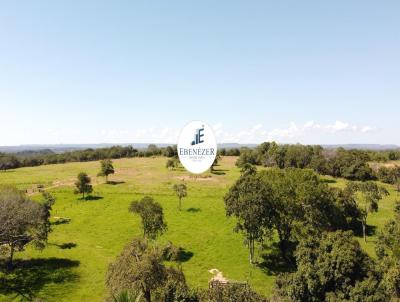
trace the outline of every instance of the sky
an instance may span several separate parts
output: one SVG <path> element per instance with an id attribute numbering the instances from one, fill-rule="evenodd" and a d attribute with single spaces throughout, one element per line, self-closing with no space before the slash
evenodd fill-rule
<path id="1" fill-rule="evenodd" d="M 201 120 L 213 127 L 219 143 L 258 143 L 272 139 L 281 143 L 326 144 L 361 143 L 400 144 L 399 129 L 400 97 L 400 1 L 343 0 L 331 1 L 239 1 L 233 0 L 169 1 L 0 1 L 0 145 L 79 143 L 176 143 L 180 130 L 191 120 Z"/>

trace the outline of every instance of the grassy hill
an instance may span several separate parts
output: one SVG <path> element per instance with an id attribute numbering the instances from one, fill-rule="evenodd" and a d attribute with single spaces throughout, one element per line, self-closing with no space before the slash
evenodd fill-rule
<path id="1" fill-rule="evenodd" d="M 141 234 L 140 220 L 127 211 L 130 202 L 145 195 L 150 195 L 164 207 L 168 230 L 158 241 L 164 242 L 169 241 L 185 249 L 187 258 L 182 267 L 190 286 L 205 288 L 211 276 L 208 270 L 215 268 L 223 272 L 226 277 L 237 280 L 246 280 L 259 292 L 267 295 L 271 292 L 276 274 L 283 268 L 262 268 L 249 265 L 247 248 L 243 245 L 243 236 L 233 232 L 235 221 L 225 216 L 223 197 L 230 186 L 239 176 L 239 171 L 234 165 L 235 157 L 224 157 L 215 174 L 209 174 L 204 178 L 193 178 L 184 170 L 170 171 L 165 168 L 166 158 L 137 158 L 114 160 L 116 172 L 110 179 L 114 184 L 104 184 L 104 179 L 95 177 L 100 167 L 98 162 L 74 163 L 25 168 L 0 173 L 0 183 L 12 184 L 29 192 L 33 198 L 41 198 L 36 192 L 37 185 L 43 185 L 58 198 L 52 213 L 54 222 L 59 217 L 69 218 L 71 222 L 54 225 L 46 248 L 42 252 L 29 248 L 24 252 L 18 254 L 21 268 L 14 282 L 21 285 L 21 290 L 29 289 L 47 301 L 101 301 L 107 292 L 104 283 L 107 268 L 130 239 Z M 389 187 L 391 194 L 381 202 L 379 212 L 369 216 L 371 234 L 366 245 L 360 240 L 363 246 L 370 254 L 374 254 L 374 233 L 392 216 L 394 201 L 397 196 L 393 189 Z M 73 194 L 73 184 L 77 174 L 82 171 L 86 172 L 93 178 L 95 199 L 85 201 L 79 200 L 80 196 Z M 172 185 L 183 180 L 188 184 L 188 197 L 183 200 L 183 210 L 179 212 L 177 199 L 172 189 Z M 329 179 L 333 186 L 343 186 L 345 181 Z M 0 295 L 0 301 L 8 301 L 13 297 Z"/>

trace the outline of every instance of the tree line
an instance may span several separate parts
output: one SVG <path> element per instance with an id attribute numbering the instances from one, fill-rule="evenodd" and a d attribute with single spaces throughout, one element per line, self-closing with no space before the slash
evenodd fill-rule
<path id="1" fill-rule="evenodd" d="M 374 161 L 383 162 L 400 159 L 400 151 L 396 150 L 386 151 L 356 150 L 346 150 L 342 148 L 332 149 L 325 149 L 317 145 L 279 145 L 274 142 L 265 142 L 254 148 L 223 148 L 218 151 L 219 156 L 240 156 L 236 164 L 240 167 L 247 163 L 259 165 L 283 168 L 293 167 L 298 168 L 309 168 L 319 173 L 354 180 L 365 180 L 378 179 L 384 182 L 392 184 L 399 183 L 400 190 L 400 168 L 396 169 L 383 167 L 375 172 L 367 162 Z M 21 167 L 72 162 L 80 162 L 122 158 L 139 157 L 164 156 L 171 158 L 166 163 L 166 168 L 173 169 L 179 166 L 177 151 L 176 145 L 159 148 L 151 143 L 146 149 L 139 150 L 129 146 L 115 146 L 107 148 L 89 149 L 60 153 L 55 153 L 51 150 L 27 151 L 16 153 L 0 153 L 0 170 L 6 170 Z"/>
<path id="2" fill-rule="evenodd" d="M 400 169 L 392 169 L 388 168 L 375 171 L 370 167 L 369 162 L 380 158 L 386 153 L 389 159 L 397 159 L 399 151 L 376 151 L 354 150 L 345 150 L 344 148 L 330 149 L 325 149 L 320 146 L 302 145 L 298 144 L 294 145 L 279 145 L 274 142 L 265 142 L 253 149 L 242 149 L 236 165 L 240 167 L 247 163 L 254 165 L 260 165 L 269 167 L 290 168 L 312 169 L 318 173 L 335 177 L 342 177 L 351 180 L 357 180 L 362 181 L 378 179 L 387 182 L 395 183 L 400 182 Z"/>
<path id="3" fill-rule="evenodd" d="M 51 150 L 43 151 L 13 153 L 0 153 L 0 170 L 7 170 L 21 167 L 45 165 L 46 164 L 56 164 L 70 162 L 78 162 L 95 161 L 105 159 L 112 159 L 138 157 L 164 156 L 169 157 L 177 156 L 176 146 L 169 146 L 160 148 L 153 144 L 151 144 L 145 149 L 139 150 L 134 148 L 131 146 L 115 146 L 107 148 L 102 148 L 79 150 L 61 153 L 55 153 Z"/>

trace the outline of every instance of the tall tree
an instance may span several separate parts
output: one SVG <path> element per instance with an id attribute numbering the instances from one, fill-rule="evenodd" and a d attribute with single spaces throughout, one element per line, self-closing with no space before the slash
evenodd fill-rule
<path id="1" fill-rule="evenodd" d="M 378 257 L 383 276 L 382 281 L 382 286 L 388 296 L 388 301 L 400 301 L 400 201 L 395 201 L 395 217 L 387 222 L 384 227 L 379 233 L 376 245 L 376 253 Z"/>
<path id="2" fill-rule="evenodd" d="M 169 158 L 166 163 L 166 168 L 170 169 L 171 170 L 172 170 L 179 167 L 179 159 L 178 159 L 174 157 L 175 158 Z"/>
<path id="3" fill-rule="evenodd" d="M 108 272 L 106 278 L 106 284 L 113 296 L 125 291 L 125 296 L 142 297 L 147 302 L 155 301 L 158 302 L 170 302 L 174 301 L 187 302 L 194 302 L 198 300 L 193 298 L 186 284 L 185 278 L 182 272 L 172 267 L 166 267 L 163 263 L 164 259 L 162 251 L 158 246 L 150 244 L 146 239 L 134 239 L 131 243 L 126 246 L 116 261 L 109 266 Z M 136 301 L 142 301 L 140 298 Z"/>
<path id="4" fill-rule="evenodd" d="M 400 166 L 397 166 L 393 168 L 393 173 L 392 171 L 394 182 L 394 183 L 396 187 L 397 192 L 400 193 Z"/>
<path id="5" fill-rule="evenodd" d="M 353 193 L 360 207 L 362 218 L 361 220 L 362 224 L 363 237 L 365 242 L 367 241 L 366 233 L 367 219 L 369 213 L 378 211 L 378 203 L 384 196 L 389 195 L 388 191 L 383 187 L 378 185 L 374 182 L 370 181 L 364 182 L 348 182 L 346 188 L 347 191 Z"/>
<path id="6" fill-rule="evenodd" d="M 158 202 L 155 202 L 153 198 L 148 196 L 144 196 L 141 200 L 132 202 L 129 208 L 130 212 L 137 214 L 141 217 L 141 221 L 143 229 L 144 238 L 155 239 L 158 235 L 163 233 L 167 229 L 167 225 L 164 219 L 163 210 L 161 206 Z"/>
<path id="7" fill-rule="evenodd" d="M 257 168 L 253 165 L 249 163 L 247 163 L 242 166 L 240 171 L 242 175 L 252 175 L 256 174 L 257 170 Z"/>
<path id="8" fill-rule="evenodd" d="M 297 271 L 289 274 L 284 274 L 278 277 L 276 281 L 276 289 L 275 294 L 277 297 L 276 301 L 306 302 L 327 301 L 387 301 L 381 298 L 383 293 L 379 290 L 378 285 L 379 280 L 375 279 L 376 272 L 374 268 L 372 259 L 362 250 L 358 241 L 354 240 L 352 232 L 337 231 L 324 233 L 320 236 L 310 236 L 301 241 L 298 246 L 295 253 L 296 257 Z M 366 288 L 365 283 L 370 284 L 370 288 Z"/>
<path id="9" fill-rule="evenodd" d="M 119 293 L 124 289 L 133 293 L 140 292 L 146 302 L 151 302 L 153 293 L 157 288 L 162 286 L 165 284 L 167 277 L 167 269 L 162 263 L 162 257 L 160 252 L 156 249 L 150 248 L 146 240 L 140 239 L 134 239 L 132 243 L 125 247 L 121 254 L 114 263 L 110 265 L 106 279 L 106 283 L 113 295 Z"/>
<path id="10" fill-rule="evenodd" d="M 18 159 L 13 155 L 1 155 L 0 153 L 0 170 L 7 171 L 5 170 L 17 168 L 20 166 L 20 163 Z"/>
<path id="11" fill-rule="evenodd" d="M 49 220 L 50 218 L 52 208 L 55 203 L 56 199 L 53 195 L 48 192 L 44 191 L 43 193 L 42 191 L 42 197 L 43 199 L 42 204 L 44 208 L 45 212 L 45 218 L 47 222 L 47 232 L 50 232 L 51 230 L 51 225 Z"/>
<path id="12" fill-rule="evenodd" d="M 8 186 L 1 186 L 0 191 L 0 246 L 4 246 L 8 247 L 8 266 L 11 270 L 13 263 L 14 251 L 22 251 L 28 243 L 32 243 L 36 249 L 43 249 L 46 243 L 49 230 L 49 215 L 45 206 L 40 203 L 32 201 L 14 187 Z"/>
<path id="13" fill-rule="evenodd" d="M 400 259 L 400 202 L 396 200 L 395 205 L 395 215 L 394 219 L 390 219 L 379 233 L 375 248 L 376 249 L 376 253 L 379 259 L 390 256 L 394 255 Z"/>
<path id="14" fill-rule="evenodd" d="M 98 176 L 104 176 L 106 179 L 106 183 L 108 183 L 108 175 L 113 174 L 115 173 L 112 161 L 109 159 L 105 159 L 100 161 L 101 166 L 100 171 L 98 174 Z"/>
<path id="15" fill-rule="evenodd" d="M 218 163 L 221 159 L 221 155 L 219 154 L 217 154 L 211 166 L 210 167 L 210 172 L 213 172 L 214 171 L 214 167 L 218 165 Z"/>
<path id="16" fill-rule="evenodd" d="M 278 235 L 279 241 L 278 245 L 281 251 L 283 258 L 289 263 L 292 259 L 289 248 L 294 246 L 303 236 L 303 232 L 309 227 L 318 232 L 340 228 L 339 222 L 344 221 L 343 213 L 338 207 L 336 203 L 336 193 L 326 183 L 322 182 L 319 178 L 313 171 L 301 169 L 279 169 L 275 168 L 260 172 L 260 176 L 267 186 L 272 188 L 274 198 L 273 199 L 274 214 L 272 218 L 273 226 Z"/>
<path id="17" fill-rule="evenodd" d="M 272 220 L 274 208 L 273 205 L 273 199 L 271 187 L 262 182 L 258 174 L 248 174 L 240 177 L 238 181 L 232 186 L 224 198 L 226 209 L 226 214 L 229 216 L 235 216 L 237 220 L 235 231 L 240 231 L 244 233 L 246 237 L 247 244 L 249 251 L 249 255 L 250 263 L 254 263 L 255 241 L 262 241 L 272 225 Z"/>
<path id="18" fill-rule="evenodd" d="M 187 197 L 187 188 L 185 183 L 181 183 L 179 184 L 174 184 L 173 189 L 175 192 L 178 198 L 179 202 L 179 211 L 181 211 L 181 200 L 186 197 Z"/>
<path id="19" fill-rule="evenodd" d="M 93 190 L 93 188 L 91 184 L 91 180 L 89 176 L 86 173 L 82 172 L 80 173 L 79 173 L 77 177 L 77 181 L 75 183 L 76 188 L 75 193 L 79 193 L 82 194 L 82 199 L 85 199 L 85 193 L 90 194 Z"/>

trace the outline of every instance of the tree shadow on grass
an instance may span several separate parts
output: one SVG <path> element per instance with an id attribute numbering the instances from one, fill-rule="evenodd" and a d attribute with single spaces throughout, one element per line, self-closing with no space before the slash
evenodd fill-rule
<path id="1" fill-rule="evenodd" d="M 124 181 L 109 181 L 107 182 L 106 183 L 106 184 L 113 185 L 123 184 L 126 182 Z"/>
<path id="2" fill-rule="evenodd" d="M 60 248 L 61 249 L 71 249 L 77 247 L 77 244 L 73 242 L 67 242 L 69 243 L 57 244 L 53 244 L 56 246 Z"/>
<path id="3" fill-rule="evenodd" d="M 272 243 L 271 245 L 263 247 L 265 252 L 262 256 L 262 262 L 258 263 L 258 267 L 261 268 L 264 273 L 268 275 L 277 275 L 283 273 L 293 272 L 296 270 L 294 258 L 290 263 L 288 260 L 283 257 L 277 243 Z"/>
<path id="4" fill-rule="evenodd" d="M 18 297 L 22 300 L 33 301 L 43 287 L 47 285 L 72 282 L 78 282 L 79 276 L 72 269 L 79 266 L 80 262 L 73 260 L 57 258 L 37 258 L 39 259 L 23 260 L 15 260 L 14 263 L 13 269 L 10 271 L 5 270 L 5 265 L 0 266 L 4 269 L 0 269 L 0 294 Z"/>
<path id="5" fill-rule="evenodd" d="M 186 262 L 190 260 L 193 257 L 194 253 L 190 251 L 186 251 L 184 248 L 180 248 L 177 255 L 176 260 L 178 262 Z"/>
<path id="6" fill-rule="evenodd" d="M 213 174 L 218 175 L 225 175 L 227 171 L 230 171 L 226 169 L 214 169 L 210 172 Z"/>
<path id="7" fill-rule="evenodd" d="M 192 213 L 196 213 L 201 211 L 201 209 L 200 208 L 196 208 L 190 207 L 192 208 L 189 208 L 185 211 Z"/>
<path id="8" fill-rule="evenodd" d="M 368 236 L 372 236 L 376 235 L 377 229 L 377 227 L 373 225 L 366 225 L 366 235 Z M 352 228 L 352 230 L 355 236 L 358 237 L 363 237 L 362 227 L 359 226 Z"/>
<path id="9" fill-rule="evenodd" d="M 367 225 L 366 228 L 366 232 L 367 236 L 372 236 L 376 235 L 377 229 L 377 227 L 373 225 Z"/>
<path id="10" fill-rule="evenodd" d="M 86 197 L 84 198 L 86 199 L 82 199 L 80 200 L 87 201 L 94 201 L 103 199 L 105 197 L 99 196 L 94 196 L 90 195 Z"/>
<path id="11" fill-rule="evenodd" d="M 53 219 L 57 219 L 55 221 L 51 222 L 52 225 L 56 225 L 69 224 L 71 220 L 70 218 L 60 217 L 58 217 Z"/>

